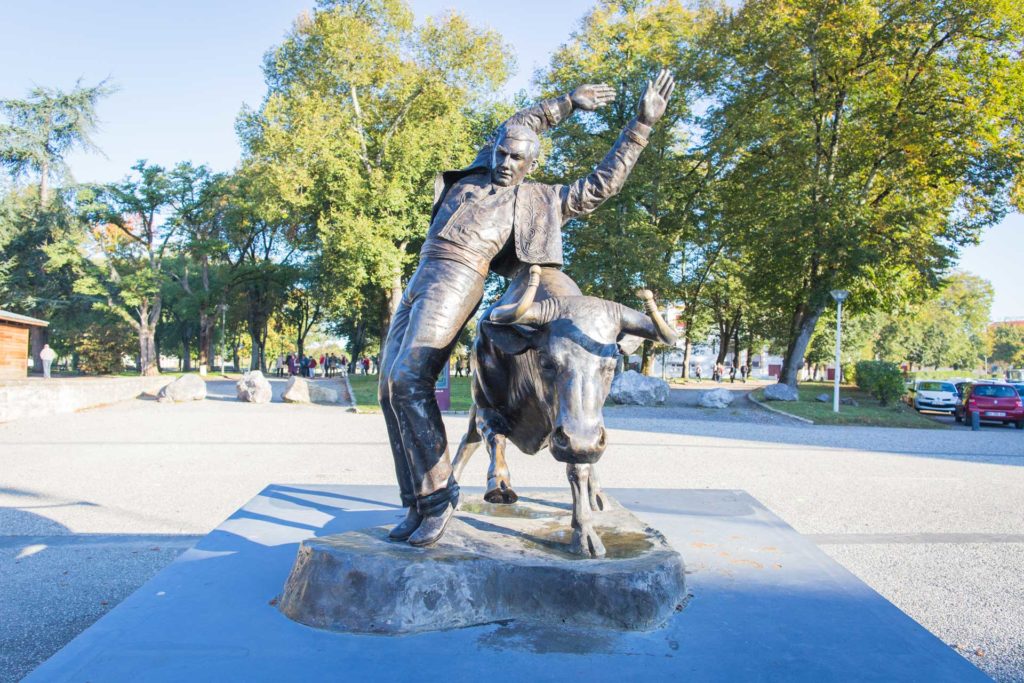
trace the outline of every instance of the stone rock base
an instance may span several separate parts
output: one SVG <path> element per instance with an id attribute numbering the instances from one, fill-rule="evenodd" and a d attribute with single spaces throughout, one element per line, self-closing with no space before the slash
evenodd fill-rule
<path id="1" fill-rule="evenodd" d="M 650 528 L 611 498 L 604 511 L 595 512 L 596 528 L 608 551 L 604 559 L 591 559 L 569 554 L 571 499 L 568 493 L 537 498 L 522 497 L 513 505 L 490 504 L 477 497 L 465 497 L 442 540 L 429 549 L 387 540 L 388 526 L 305 540 L 301 545 L 278 607 L 289 618 L 312 627 L 345 632 L 400 634 L 462 627 L 506 620 L 518 620 L 549 625 L 626 630 L 652 630 L 666 621 L 683 601 L 686 592 L 683 560 L 659 532 Z"/>

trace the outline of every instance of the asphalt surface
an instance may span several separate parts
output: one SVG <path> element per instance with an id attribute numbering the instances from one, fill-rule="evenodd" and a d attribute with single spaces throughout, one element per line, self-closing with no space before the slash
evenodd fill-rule
<path id="1" fill-rule="evenodd" d="M 745 419 L 680 403 L 663 408 L 611 408 L 606 413 L 610 445 L 598 468 L 605 487 L 743 488 L 928 629 L 999 681 L 1024 681 L 1024 432 L 1006 428 L 931 430 L 814 426 L 794 422 L 736 402 Z M 0 681 L 18 680 L 270 483 L 391 484 L 394 476 L 382 417 L 347 413 L 342 406 L 237 403 L 230 382 L 211 382 L 208 400 L 180 406 L 137 400 L 75 414 L 0 424 Z M 564 468 L 545 454 L 526 456 L 513 451 L 508 455 L 514 485 L 565 486 Z M 464 474 L 466 484 L 484 484 L 486 459 L 479 452 Z M 465 416 L 445 418 L 452 442 L 462 437 Z"/>

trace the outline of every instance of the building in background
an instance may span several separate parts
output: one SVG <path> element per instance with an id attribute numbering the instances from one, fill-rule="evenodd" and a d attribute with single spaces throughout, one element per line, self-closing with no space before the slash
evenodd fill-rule
<path id="1" fill-rule="evenodd" d="M 39 331 L 44 331 L 50 323 L 42 320 L 6 311 L 0 309 L 0 379 L 14 379 L 26 377 L 28 370 L 30 332 L 35 328 Z"/>

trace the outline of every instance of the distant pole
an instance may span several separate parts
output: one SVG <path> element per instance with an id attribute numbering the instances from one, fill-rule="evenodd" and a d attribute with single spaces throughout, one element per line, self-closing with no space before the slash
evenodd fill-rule
<path id="1" fill-rule="evenodd" d="M 834 377 L 833 410 L 837 414 L 839 411 L 840 398 L 839 396 L 840 388 L 841 366 L 841 333 L 842 307 L 844 300 L 848 297 L 849 292 L 845 290 L 833 290 L 830 293 L 837 303 L 837 316 Z"/>
<path id="2" fill-rule="evenodd" d="M 221 374 L 225 375 L 226 349 L 225 343 L 226 341 L 226 304 L 221 304 L 220 306 L 222 314 L 221 349 Z"/>

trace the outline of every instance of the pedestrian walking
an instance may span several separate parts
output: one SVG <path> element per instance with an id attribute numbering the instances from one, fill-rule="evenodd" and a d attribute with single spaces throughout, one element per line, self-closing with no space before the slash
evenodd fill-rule
<path id="1" fill-rule="evenodd" d="M 456 360 L 455 366 L 456 372 L 456 376 L 459 377 L 463 376 L 463 360 L 461 356 L 458 356 Z"/>
<path id="2" fill-rule="evenodd" d="M 47 379 L 51 378 L 51 365 L 56 356 L 56 355 L 52 348 L 47 344 L 45 344 L 39 355 L 42 363 L 43 377 Z"/>
<path id="3" fill-rule="evenodd" d="M 700 383 L 702 382 L 702 372 L 700 364 L 696 364 L 694 370 L 694 375 L 697 382 Z"/>
<path id="4" fill-rule="evenodd" d="M 737 372 L 737 368 L 734 364 L 730 369 L 729 373 L 730 379 L 730 383 L 734 383 Z"/>
<path id="5" fill-rule="evenodd" d="M 365 356 L 362 361 L 363 371 L 364 375 L 370 374 L 370 366 L 371 362 L 369 357 Z"/>

